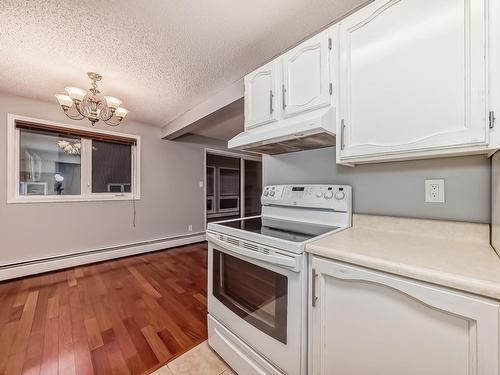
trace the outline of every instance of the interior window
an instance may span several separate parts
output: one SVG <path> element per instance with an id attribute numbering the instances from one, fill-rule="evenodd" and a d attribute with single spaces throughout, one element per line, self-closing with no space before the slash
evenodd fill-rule
<path id="1" fill-rule="evenodd" d="M 140 199 L 140 136 L 91 128 L 75 127 L 63 124 L 54 124 L 26 119 L 15 119 L 9 115 L 8 128 L 9 146 L 7 150 L 8 173 L 7 180 L 7 203 L 48 202 L 118 200 Z"/>
<path id="2" fill-rule="evenodd" d="M 20 129 L 19 176 L 19 195 L 25 196 L 30 195 L 81 195 L 81 138 L 65 136 L 55 132 L 42 130 Z"/>
<path id="3" fill-rule="evenodd" d="M 132 180 L 132 152 L 131 145 L 111 142 L 107 141 L 100 141 L 92 140 L 92 193 L 127 193 L 131 192 Z"/>

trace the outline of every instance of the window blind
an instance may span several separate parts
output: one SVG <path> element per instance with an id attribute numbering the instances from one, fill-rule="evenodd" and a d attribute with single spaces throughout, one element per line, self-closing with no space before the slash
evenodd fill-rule
<path id="1" fill-rule="evenodd" d="M 94 140 L 111 142 L 130 145 L 136 145 L 136 139 L 118 135 L 101 133 L 97 131 L 65 128 L 54 125 L 43 124 L 32 122 L 16 120 L 16 127 L 23 129 L 42 130 L 55 132 L 62 135 L 73 136 L 84 138 L 89 138 Z"/>

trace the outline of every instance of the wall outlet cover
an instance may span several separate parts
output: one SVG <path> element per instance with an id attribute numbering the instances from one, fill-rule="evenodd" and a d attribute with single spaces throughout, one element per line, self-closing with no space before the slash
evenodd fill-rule
<path id="1" fill-rule="evenodd" d="M 445 203 L 445 179 L 431 179 L 429 180 L 425 180 L 425 202 L 430 203 Z"/>

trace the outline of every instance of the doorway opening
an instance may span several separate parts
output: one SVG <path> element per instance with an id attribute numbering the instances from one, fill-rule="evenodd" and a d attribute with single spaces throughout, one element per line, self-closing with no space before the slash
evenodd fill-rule
<path id="1" fill-rule="evenodd" d="M 205 158 L 205 189 L 206 211 L 206 223 L 211 222 L 236 218 L 260 215 L 261 211 L 261 204 L 260 200 L 262 191 L 262 162 L 259 156 L 249 156 L 215 150 L 208 150 L 207 148 Z"/>

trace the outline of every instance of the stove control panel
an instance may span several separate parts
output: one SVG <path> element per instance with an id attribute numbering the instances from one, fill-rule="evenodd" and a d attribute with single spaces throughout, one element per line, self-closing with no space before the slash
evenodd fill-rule
<path id="1" fill-rule="evenodd" d="M 270 185 L 265 187 L 262 194 L 261 201 L 263 205 L 274 205 L 298 207 L 309 208 L 320 208 L 346 212 L 351 209 L 352 195 L 352 190 L 351 186 L 346 185 L 308 184 L 303 185 Z"/>

